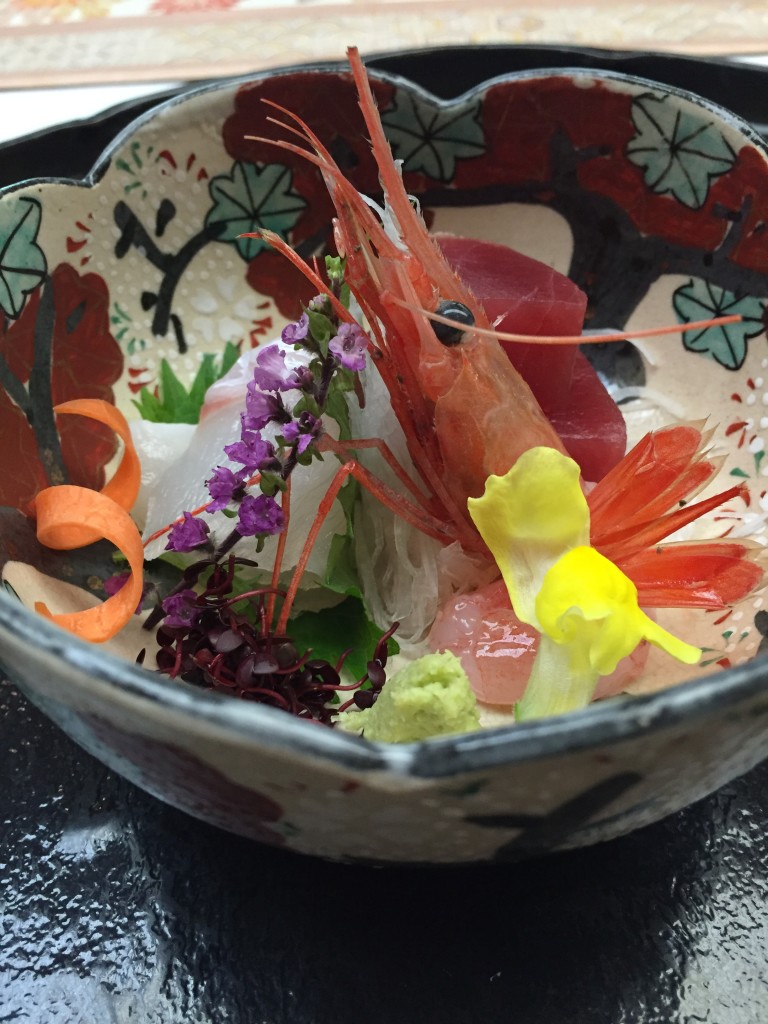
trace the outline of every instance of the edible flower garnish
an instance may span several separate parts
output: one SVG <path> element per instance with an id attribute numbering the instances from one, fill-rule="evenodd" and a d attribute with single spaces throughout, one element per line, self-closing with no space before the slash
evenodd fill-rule
<path id="1" fill-rule="evenodd" d="M 287 365 L 287 349 L 274 344 L 259 350 L 247 389 L 239 439 L 222 449 L 234 467 L 218 465 L 206 482 L 211 501 L 194 512 L 184 511 L 168 531 L 167 550 L 177 553 L 195 552 L 198 560 L 184 568 L 181 580 L 146 620 L 145 628 L 157 629 L 159 671 L 189 683 L 273 706 L 303 718 L 330 724 L 335 715 L 351 707 L 372 708 L 386 679 L 387 646 L 397 624 L 380 636 L 363 674 L 353 681 L 342 682 L 342 669 L 349 678 L 354 660 L 349 648 L 330 662 L 298 644 L 291 634 L 290 612 L 304 564 L 300 559 L 287 594 L 279 588 L 282 555 L 290 514 L 291 477 L 296 468 L 322 457 L 319 445 L 324 438 L 327 418 L 336 419 L 340 434 L 347 430 L 344 394 L 355 386 L 353 375 L 364 369 L 369 341 L 359 326 L 342 323 L 327 296 L 318 294 L 299 318 L 282 330 L 282 345 L 293 346 L 299 366 Z M 238 573 L 252 574 L 258 562 L 230 553 L 244 538 L 253 538 L 250 549 L 260 554 L 268 537 L 280 535 L 269 585 L 244 588 Z M 326 262 L 333 295 L 338 299 L 343 293 L 343 261 L 330 257 Z M 228 534 L 219 538 L 199 514 L 218 512 L 234 520 Z M 339 703 L 342 692 L 350 691 L 345 702 Z"/>
<path id="2" fill-rule="evenodd" d="M 557 714 L 587 705 L 601 676 L 611 674 L 620 660 L 629 654 L 645 639 L 686 664 L 698 663 L 701 651 L 669 634 L 639 609 L 637 587 L 614 563 L 590 546 L 590 512 L 581 488 L 579 465 L 552 448 L 538 447 L 527 450 L 504 476 L 489 476 L 483 497 L 467 501 L 471 517 L 499 566 L 516 615 L 541 633 L 540 646 L 526 691 L 516 708 L 517 720 Z"/>

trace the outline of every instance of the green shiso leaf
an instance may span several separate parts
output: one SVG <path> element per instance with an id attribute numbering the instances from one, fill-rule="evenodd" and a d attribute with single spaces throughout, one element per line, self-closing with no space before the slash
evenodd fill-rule
<path id="1" fill-rule="evenodd" d="M 325 413 L 333 419 L 339 425 L 339 439 L 343 441 L 351 439 L 351 427 L 348 404 L 344 392 L 335 386 L 335 381 L 331 386 L 325 408 Z"/>
<path id="2" fill-rule="evenodd" d="M 134 402 L 142 418 L 152 422 L 197 424 L 207 389 L 230 370 L 239 357 L 239 348 L 234 344 L 228 341 L 219 362 L 211 352 L 204 355 L 194 379 L 188 391 L 176 375 L 170 363 L 165 358 L 161 361 L 159 382 L 156 395 L 145 387 Z"/>
<path id="3" fill-rule="evenodd" d="M 359 494 L 359 485 L 356 480 L 350 478 L 338 494 L 337 499 L 344 512 L 346 523 L 346 533 L 337 533 L 332 537 L 323 584 L 335 592 L 362 598 L 354 549 L 353 516 L 354 507 Z"/>
<path id="4" fill-rule="evenodd" d="M 303 612 L 291 619 L 288 631 L 300 651 L 311 649 L 314 657 L 325 659 L 334 664 L 345 650 L 353 648 L 345 662 L 345 669 L 357 679 L 365 673 L 367 663 L 372 657 L 377 643 L 385 631 L 370 620 L 364 608 L 362 601 L 355 597 L 350 596 L 337 606 L 317 612 Z M 389 640 L 389 654 L 397 653 L 399 648 L 394 640 Z"/>
<path id="5" fill-rule="evenodd" d="M 307 314 L 309 323 L 309 328 L 312 339 L 316 342 L 323 357 L 326 357 L 328 352 L 328 344 L 332 335 L 332 325 L 330 320 L 325 314 L 311 310 L 307 310 Z"/>

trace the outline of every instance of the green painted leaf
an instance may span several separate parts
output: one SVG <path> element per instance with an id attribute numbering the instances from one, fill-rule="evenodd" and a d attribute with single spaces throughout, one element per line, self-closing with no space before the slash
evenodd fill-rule
<path id="1" fill-rule="evenodd" d="M 210 180 L 209 191 L 214 204 L 207 214 L 206 227 L 216 224 L 223 228 L 217 240 L 234 244 L 244 260 L 250 260 L 267 246 L 260 238 L 240 238 L 241 234 L 266 228 L 284 237 L 292 229 L 306 205 L 305 199 L 291 189 L 292 177 L 291 169 L 281 164 L 257 165 L 236 161 L 229 175 L 220 175 Z"/>
<path id="2" fill-rule="evenodd" d="M 27 295 L 41 284 L 45 277 L 47 266 L 45 254 L 36 241 L 40 225 L 42 208 L 38 201 L 28 197 L 9 195 L 0 202 L 0 307 L 9 317 L 16 318 L 21 314 Z"/>
<path id="3" fill-rule="evenodd" d="M 743 364 L 747 353 L 748 341 L 765 331 L 766 302 L 750 296 L 738 296 L 734 293 L 702 279 L 692 279 L 673 293 L 673 306 L 681 323 L 735 314 L 742 315 L 742 322 L 684 332 L 683 343 L 687 350 L 709 356 L 727 369 L 738 370 Z"/>
<path id="4" fill-rule="evenodd" d="M 460 159 L 475 158 L 484 154 L 486 146 L 481 121 L 481 100 L 475 98 L 445 106 L 410 91 L 396 89 L 392 105 L 382 113 L 381 121 L 396 158 L 403 160 L 406 171 L 419 171 L 441 182 L 449 182 L 454 178 L 456 161 Z"/>
<path id="5" fill-rule="evenodd" d="M 694 112 L 681 109 L 676 97 L 646 93 L 632 99 L 632 114 L 636 134 L 626 147 L 628 160 L 643 169 L 646 184 L 654 193 L 671 195 L 683 205 L 695 209 L 702 207 L 706 201 L 711 181 L 730 170 L 735 161 L 735 153 L 721 132 L 715 125 L 714 117 L 702 108 Z"/>

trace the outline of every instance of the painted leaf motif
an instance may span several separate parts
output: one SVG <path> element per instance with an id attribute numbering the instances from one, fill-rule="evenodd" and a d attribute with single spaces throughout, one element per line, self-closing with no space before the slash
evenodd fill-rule
<path id="1" fill-rule="evenodd" d="M 0 309 L 11 318 L 20 316 L 28 293 L 38 287 L 44 278 L 46 270 L 46 257 L 36 240 L 41 220 L 41 206 L 39 202 L 28 197 L 10 195 L 0 203 Z"/>
<path id="2" fill-rule="evenodd" d="M 215 177 L 210 181 L 209 190 L 214 203 L 206 218 L 206 226 L 223 225 L 218 240 L 235 244 L 243 260 L 250 260 L 267 246 L 259 238 L 239 238 L 240 234 L 266 228 L 285 237 L 295 224 L 306 205 L 305 199 L 292 190 L 292 170 L 281 164 L 258 165 L 236 161 L 230 174 Z"/>
<path id="3" fill-rule="evenodd" d="M 704 110 L 696 114 L 681 109 L 670 96 L 647 93 L 634 98 L 632 105 L 632 117 L 637 132 L 626 148 L 627 158 L 642 169 L 647 186 L 656 194 L 670 194 L 685 207 L 700 209 L 706 201 L 711 181 L 727 172 L 735 163 L 735 152 Z"/>
<path id="4" fill-rule="evenodd" d="M 450 182 L 454 177 L 456 160 L 482 156 L 486 147 L 481 121 L 481 100 L 473 99 L 445 107 L 436 105 L 417 94 L 396 89 L 392 106 L 381 114 L 383 126 L 396 158 L 403 160 L 405 170 L 412 172 L 420 171 L 432 178 L 444 182 Z"/>
<path id="5" fill-rule="evenodd" d="M 4 447 L 4 472 L 0 480 L 0 504 L 25 509 L 39 489 L 59 480 L 99 489 L 104 484 L 104 468 L 114 455 L 118 444 L 112 430 L 77 416 L 65 417 L 55 426 L 51 406 L 74 398 L 91 397 L 113 402 L 112 386 L 121 376 L 124 358 L 110 331 L 108 289 L 103 279 L 95 274 L 81 274 L 67 263 L 56 266 L 44 288 L 34 291 L 17 321 L 0 314 L 0 434 Z M 52 439 L 58 438 L 65 477 L 53 450 Z"/>
<path id="6" fill-rule="evenodd" d="M 686 331 L 683 335 L 683 343 L 686 350 L 707 355 L 727 369 L 738 370 L 743 364 L 746 357 L 749 340 L 765 331 L 766 303 L 750 296 L 740 296 L 702 279 L 691 279 L 687 284 L 677 289 L 673 296 L 673 306 L 681 323 L 740 313 L 743 321 L 716 327 L 712 327 L 697 331 Z"/>

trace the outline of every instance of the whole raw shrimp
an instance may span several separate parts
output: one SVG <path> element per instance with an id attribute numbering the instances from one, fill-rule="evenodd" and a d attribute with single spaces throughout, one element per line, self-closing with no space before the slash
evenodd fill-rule
<path id="1" fill-rule="evenodd" d="M 285 140 L 275 144 L 303 155 L 320 169 L 335 206 L 334 236 L 339 253 L 347 257 L 345 279 L 358 302 L 374 339 L 369 352 L 385 386 L 421 488 L 407 484 L 422 508 L 427 532 L 437 519 L 445 524 L 443 543 L 457 541 L 464 551 L 490 557 L 467 515 L 467 500 L 481 494 L 489 475 L 504 475 L 527 449 L 542 446 L 564 452 L 564 446 L 527 385 L 503 351 L 480 304 L 448 264 L 407 193 L 385 137 L 362 61 L 355 49 L 349 49 L 349 58 L 384 195 L 383 210 L 357 193 L 314 133 L 297 116 L 277 106 L 294 124 L 289 129 L 311 146 L 311 152 Z M 762 576 L 746 544 L 681 546 L 668 569 L 652 559 L 661 540 L 679 527 L 745 491 L 737 486 L 680 514 L 671 511 L 712 478 L 718 466 L 701 455 L 703 436 L 698 426 L 667 429 L 663 437 L 644 446 L 640 477 L 636 459 L 616 468 L 594 492 L 593 544 L 609 548 L 618 565 L 626 547 L 625 570 L 636 575 L 650 606 L 724 607 L 752 590 Z M 469 603 L 462 596 L 442 610 L 431 645 L 461 654 L 477 692 L 492 702 L 513 703 L 521 694 L 535 651 L 535 636 L 515 619 L 504 586 L 495 580 L 477 588 Z M 602 694 L 619 687 L 642 668 L 646 651 L 639 649 L 630 665 L 620 667 L 613 679 L 601 685 Z M 263 233 L 321 289 L 323 283 L 278 236 Z M 459 303 L 461 321 L 451 334 L 436 331 L 433 321 Z M 370 440 L 327 445 L 343 457 L 356 448 L 382 444 Z M 711 581 L 702 583 L 702 557 L 710 559 Z M 628 534 L 617 547 L 614 535 L 623 524 Z M 348 321 L 351 315 L 337 303 L 337 314 Z M 643 537 L 632 546 L 633 528 Z M 632 500 L 627 507 L 627 485 L 632 485 Z M 619 506 L 609 495 L 618 487 Z M 651 512 L 656 526 L 647 528 Z M 473 624 L 467 628 L 466 607 Z"/>
<path id="2" fill-rule="evenodd" d="M 310 158 L 320 169 L 336 208 L 334 235 L 339 255 L 346 256 L 345 279 L 360 306 L 375 342 L 369 353 L 388 391 L 392 409 L 404 431 L 411 460 L 429 494 L 424 503 L 431 513 L 451 525 L 454 536 L 470 549 L 481 546 L 467 515 L 467 497 L 480 495 L 489 474 L 506 472 L 524 450 L 541 444 L 564 451 L 561 441 L 530 390 L 492 335 L 492 328 L 480 304 L 448 264 L 406 191 L 381 125 L 365 70 L 356 49 L 349 49 L 349 59 L 384 193 L 384 209 L 378 211 L 353 188 L 315 134 L 295 116 L 283 110 L 299 127 L 298 132 L 313 146 L 313 154 L 285 142 L 276 143 Z M 450 343 L 440 341 L 433 325 L 419 310 L 437 311 L 459 303 L 467 321 Z M 264 232 L 264 236 L 304 270 L 308 270 L 277 236 Z M 336 311 L 348 321 L 351 316 L 341 308 Z"/>

